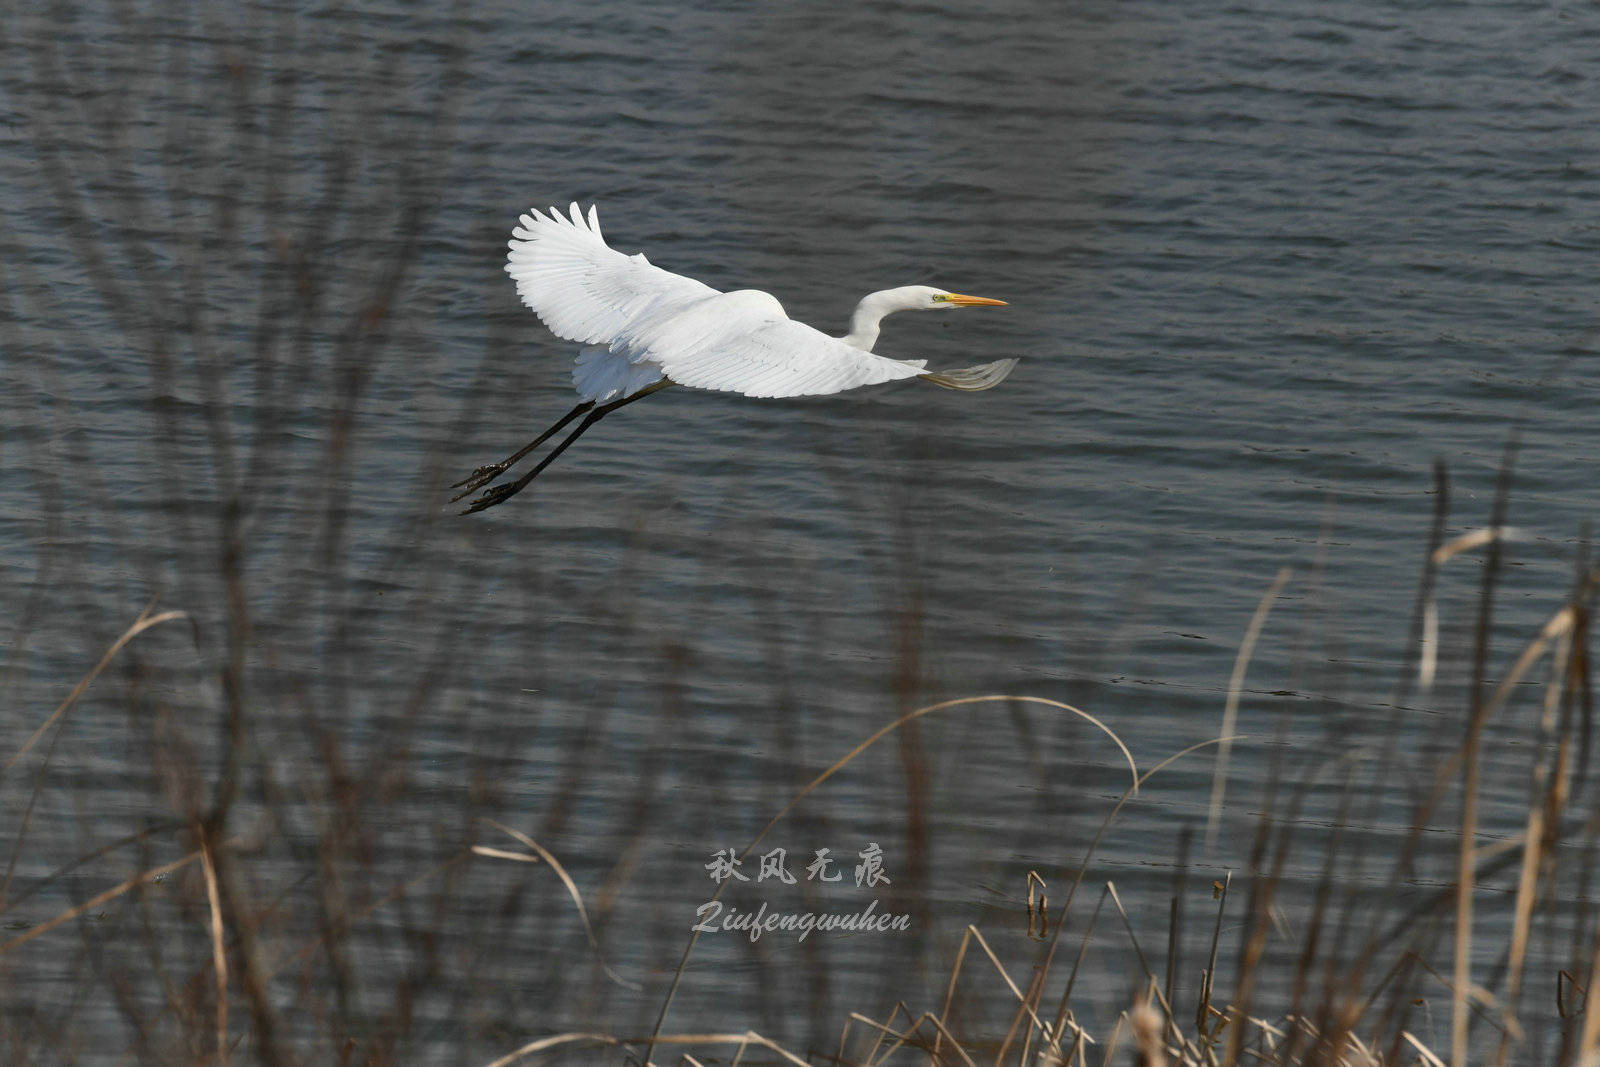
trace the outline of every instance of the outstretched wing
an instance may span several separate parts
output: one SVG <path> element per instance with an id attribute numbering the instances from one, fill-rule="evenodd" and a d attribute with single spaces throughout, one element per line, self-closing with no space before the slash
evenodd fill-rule
<path id="1" fill-rule="evenodd" d="M 762 291 L 744 290 L 704 299 L 660 313 L 647 314 L 623 331 L 611 345 L 611 351 L 635 364 L 657 364 L 671 380 L 683 385 L 756 397 L 783 397 L 834 393 L 862 386 L 918 376 L 924 371 L 924 361 L 899 361 L 865 352 L 788 318 L 777 300 Z"/>
<path id="2" fill-rule="evenodd" d="M 609 247 L 602 237 L 595 208 L 591 206 L 586 219 L 574 202 L 568 218 L 552 207 L 547 215 L 535 209 L 520 217 L 511 241 L 506 270 L 514 280 L 519 296 L 552 332 L 562 338 L 587 344 L 608 343 L 641 315 L 717 294 L 701 282 L 652 266 L 642 254 L 627 256 Z"/>

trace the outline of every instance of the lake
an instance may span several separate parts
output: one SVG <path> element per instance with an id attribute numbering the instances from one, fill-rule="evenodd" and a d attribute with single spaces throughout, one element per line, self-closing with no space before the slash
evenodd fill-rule
<path id="1" fill-rule="evenodd" d="M 1284 567 L 1242 680 L 1220 823 L 1207 834 L 1218 747 L 1187 754 L 1147 782 L 1093 852 L 1058 953 L 1071 957 L 1108 880 L 1160 976 L 1174 892 L 1186 903 L 1176 1016 L 1191 1017 L 1215 915 L 1211 883 L 1233 873 L 1220 984 L 1232 991 L 1257 828 L 1292 832 L 1268 954 L 1290 974 L 1327 867 L 1336 867 L 1350 927 L 1374 899 L 1406 930 L 1454 878 L 1460 791 L 1427 818 L 1414 865 L 1389 889 L 1416 808 L 1467 731 L 1486 551 L 1469 551 L 1437 568 L 1437 678 L 1418 685 L 1418 594 L 1438 507 L 1445 539 L 1487 526 L 1513 450 L 1484 676 L 1499 681 L 1572 590 L 1600 498 L 1593 262 L 1600 247 L 1595 10 L 1565 3 L 942 3 L 400 5 L 104 6 L 14 13 L 1 48 L 4 303 L 0 303 L 0 562 L 7 576 L 8 761 L 147 606 L 189 614 L 139 635 L 5 776 L 7 940 L 160 865 L 190 861 L 0 955 L 8 1041 L 52 1061 L 199 1058 L 214 1047 L 213 915 L 228 926 L 231 1033 L 263 1061 L 484 1062 L 565 1030 L 648 1037 L 716 875 L 816 776 L 897 717 L 948 699 L 1009 695 L 916 718 L 816 789 L 746 859 L 723 905 L 752 913 L 906 915 L 901 929 L 702 935 L 663 1024 L 667 1033 L 759 1032 L 800 1052 L 835 1053 L 850 1012 L 938 1011 L 967 924 L 976 925 L 1024 985 L 1043 951 L 1027 929 L 1031 870 L 1056 910 L 1131 776 L 1119 745 L 1056 701 L 1093 714 L 1143 771 L 1221 734 L 1242 641 Z M 594 202 L 611 245 L 721 289 L 767 289 L 798 319 L 839 335 L 863 293 L 917 283 L 1007 300 L 1009 307 L 889 318 L 876 352 L 945 368 L 1019 356 L 1011 379 L 978 395 L 901 382 L 828 397 L 768 401 L 675 388 L 607 418 L 515 501 L 460 518 L 445 486 L 515 448 L 570 408 L 572 352 L 521 306 L 501 265 L 518 213 Z M 1596 897 L 1576 830 L 1554 863 L 1527 971 L 1521 1063 L 1555 1062 L 1558 974 Z M 1551 735 L 1539 733 L 1541 666 L 1484 733 L 1480 847 L 1516 842 Z M 1103 1040 L 1147 980 L 1107 903 L 1074 1017 Z M 1498 989 L 1516 865 L 1485 873 L 1473 980 Z M 961 978 L 972 1032 L 1005 1031 L 1015 999 L 974 947 Z M 1448 1051 L 1450 991 L 1422 975 L 1414 1033 Z M 469 849 L 529 854 L 527 834 L 570 875 L 593 934 L 552 866 Z M 1418 933 L 1449 975 L 1449 926 Z M 793 884 L 757 863 L 782 847 Z"/>

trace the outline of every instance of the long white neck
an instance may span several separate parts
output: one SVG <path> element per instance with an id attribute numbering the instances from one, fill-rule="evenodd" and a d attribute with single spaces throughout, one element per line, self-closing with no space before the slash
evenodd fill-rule
<path id="1" fill-rule="evenodd" d="M 868 352 L 872 351 L 880 332 L 879 324 L 886 315 L 905 308 L 903 304 L 889 298 L 896 290 L 886 290 L 869 294 L 861 300 L 851 316 L 849 333 L 840 338 L 844 343 Z"/>

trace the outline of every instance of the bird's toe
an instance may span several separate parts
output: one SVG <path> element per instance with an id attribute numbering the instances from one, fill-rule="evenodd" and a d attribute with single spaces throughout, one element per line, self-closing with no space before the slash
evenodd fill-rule
<path id="1" fill-rule="evenodd" d="M 478 467 L 467 477 L 453 484 L 450 488 L 459 489 L 461 491 L 451 498 L 451 502 L 459 501 L 505 472 L 507 466 L 503 463 L 498 463 Z"/>
<path id="2" fill-rule="evenodd" d="M 513 495 L 521 488 L 517 484 L 493 486 L 486 490 L 461 513 L 463 515 L 475 513 L 496 505 Z"/>

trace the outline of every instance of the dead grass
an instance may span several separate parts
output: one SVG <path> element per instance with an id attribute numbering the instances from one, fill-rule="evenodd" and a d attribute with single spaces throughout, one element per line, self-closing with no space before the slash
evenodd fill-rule
<path id="1" fill-rule="evenodd" d="M 1276 902 L 1292 850 L 1302 782 L 1290 787 L 1287 808 L 1262 814 L 1241 907 L 1231 873 L 1215 884 L 1204 930 L 1209 946 L 1191 1007 L 1173 1004 L 1174 965 L 1193 900 L 1180 888 L 1195 881 L 1180 869 L 1165 931 L 1141 930 L 1131 919 L 1113 882 L 1103 882 L 1092 910 L 1078 903 L 1103 835 L 1117 821 L 1132 816 L 1149 781 L 1181 760 L 1202 758 L 1239 737 L 1215 737 L 1142 770 L 1109 724 L 1061 702 L 997 695 L 940 702 L 901 716 L 843 755 L 792 797 L 743 852 L 750 856 L 776 826 L 878 742 L 925 715 L 980 714 L 1017 699 L 1092 722 L 1129 767 L 1128 787 L 1110 806 L 1052 915 L 1043 878 L 1031 870 L 1011 906 L 1027 913 L 1031 948 L 997 947 L 976 924 L 963 930 L 939 1003 L 922 1006 L 889 999 L 882 1014 L 862 1008 L 843 1018 L 833 1050 L 788 1048 L 754 1030 L 675 1034 L 669 1025 L 678 978 L 665 989 L 655 1033 L 629 1036 L 571 1032 L 540 1037 L 508 1051 L 492 1063 L 542 1062 L 548 1055 L 606 1047 L 646 1063 L 670 1049 L 677 1062 L 886 1064 L 895 1062 L 1055 1064 L 1409 1064 L 1528 1062 L 1534 1048 L 1551 1063 L 1588 1063 L 1596 1051 L 1595 945 L 1600 934 L 1593 907 L 1569 895 L 1575 873 L 1580 894 L 1588 891 L 1588 870 L 1571 871 L 1571 856 L 1594 857 L 1597 819 L 1573 806 L 1588 727 L 1587 625 L 1600 571 L 1580 572 L 1569 595 L 1492 684 L 1484 671 L 1477 730 L 1515 705 L 1532 712 L 1533 754 L 1524 831 L 1512 840 L 1468 849 L 1465 896 L 1474 902 L 1510 900 L 1509 923 L 1489 928 L 1459 907 L 1460 886 L 1441 885 L 1421 904 L 1400 890 L 1411 878 L 1420 841 L 1453 780 L 1470 790 L 1472 761 L 1481 758 L 1470 730 L 1421 796 L 1406 848 L 1392 858 L 1381 907 L 1361 885 L 1340 879 L 1340 838 L 1328 846 L 1312 912 L 1287 923 Z M 202 819 L 191 826 L 199 846 L 180 858 L 148 868 L 1 943 L 0 960 L 158 882 L 199 866 L 202 907 L 191 914 L 209 946 L 210 995 L 180 1016 L 212 1036 L 184 1039 L 203 1061 L 293 1062 L 298 1056 L 260 1041 L 261 1008 L 230 1014 L 231 1000 L 249 994 L 230 964 L 246 944 L 224 902 L 217 860 L 243 861 L 272 830 L 264 824 L 225 839 L 207 839 Z M 418 885 L 469 859 L 548 866 L 581 922 L 596 960 L 604 953 L 577 885 L 556 857 L 523 832 L 494 822 L 521 850 L 464 841 L 459 856 L 340 920 L 345 932 L 376 911 L 404 906 Z M 1558 1031 L 1535 1041 L 1524 1026 L 1530 959 L 1545 969 L 1534 988 L 1551 990 L 1548 956 L 1532 951 L 1534 932 L 1545 925 L 1570 933 L 1574 956 L 1563 972 L 1561 1004 L 1541 1004 L 1533 1014 Z M 8 771 L 24 761 L 93 683 L 143 632 L 185 616 L 146 612 L 130 626 L 9 759 Z M 1104 1010 L 1104 982 L 1083 985 L 1083 964 L 1095 946 L 1138 990 L 1109 1026 L 1082 1026 L 1080 1006 Z M 256 965 L 267 975 L 335 950 L 326 933 L 297 952 L 278 950 Z M 1421 1014 L 1449 1013 L 1452 1055 L 1439 1050 L 1411 1022 Z M 963 1008 L 975 998 L 992 1003 L 997 993 L 1010 1015 L 984 1023 Z M 1517 683 L 1542 666 L 1545 676 L 1536 698 Z M 1495 544 L 1491 535 L 1467 534 L 1453 544 Z M 693 935 L 676 972 L 681 979 L 697 944 Z M 1100 920 L 1108 902 L 1117 917 L 1115 935 Z M 1158 976 L 1154 945 L 1165 949 L 1166 977 Z M 35 760 L 58 759 L 53 737 Z M 1429 565 L 1444 564 L 1462 553 L 1439 551 Z M 1499 959 L 1488 974 L 1477 960 Z M 601 964 L 613 982 L 632 984 Z M 1240 661 L 1234 692 L 1249 665 Z M 24 839 L 13 840 L 12 867 Z"/>

